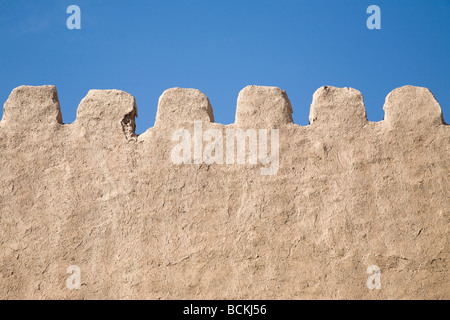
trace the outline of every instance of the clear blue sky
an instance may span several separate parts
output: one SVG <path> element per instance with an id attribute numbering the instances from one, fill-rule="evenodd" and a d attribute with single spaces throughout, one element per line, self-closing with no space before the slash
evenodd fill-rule
<path id="1" fill-rule="evenodd" d="M 397 87 L 410 84 L 430 88 L 442 107 L 446 122 L 450 124 L 450 0 L 341 0 L 276 0 L 137 0 L 125 1 L 103 0 L 0 0 L 0 101 L 5 102 L 12 89 L 22 84 L 31 85 L 51 84 L 57 86 L 64 123 L 74 122 L 77 105 L 90 89 L 121 89 L 135 96 L 138 107 L 137 132 L 141 133 L 154 124 L 158 98 L 164 90 L 173 87 L 198 88 L 208 96 L 213 106 L 216 122 L 228 124 L 234 122 L 237 95 L 242 88 L 249 84 L 275 86 L 286 90 L 293 106 L 295 123 L 307 126 L 310 105 L 314 91 L 322 85 L 356 88 L 363 93 L 369 120 L 380 121 L 383 117 L 382 107 L 387 94 Z M 370 30 L 366 27 L 367 7 L 373 3 L 381 7 L 382 30 Z M 66 8 L 74 3 L 81 8 L 81 30 L 68 30 Z"/>

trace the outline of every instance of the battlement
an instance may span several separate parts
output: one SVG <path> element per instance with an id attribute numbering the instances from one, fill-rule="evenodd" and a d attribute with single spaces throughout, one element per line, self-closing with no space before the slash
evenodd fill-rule
<path id="1" fill-rule="evenodd" d="M 84 127 L 90 134 L 116 135 L 122 132 L 128 137 L 135 137 L 135 116 L 137 116 L 137 109 L 134 97 L 120 90 L 90 90 L 78 107 L 76 120 L 72 125 Z M 20 130 L 24 128 L 38 130 L 51 130 L 63 125 L 57 91 L 54 86 L 44 86 L 38 87 L 22 86 L 13 90 L 4 106 L 3 118 L 0 125 L 11 130 Z M 340 88 L 325 86 L 320 88 L 314 93 L 309 118 L 311 127 L 321 127 L 333 130 L 349 130 L 362 127 L 368 122 L 362 94 L 353 88 Z M 394 90 L 388 95 L 384 106 L 385 114 L 384 120 L 376 124 L 391 129 L 399 128 L 410 129 L 445 125 L 441 109 L 433 95 L 427 88 L 405 86 Z M 292 118 L 292 107 L 286 92 L 276 87 L 247 86 L 239 94 L 237 102 L 235 127 L 274 128 L 291 125 L 295 125 Z M 201 91 L 194 89 L 171 88 L 165 91 L 159 99 L 154 128 L 169 128 L 196 121 L 214 123 L 213 109 L 208 99 Z"/>
<path id="2" fill-rule="evenodd" d="M 450 211 L 450 126 L 445 124 L 440 106 L 428 89 L 410 86 L 395 89 L 386 97 L 384 121 L 368 122 L 362 94 L 353 88 L 320 87 L 313 95 L 308 126 L 293 124 L 292 107 L 286 92 L 278 88 L 251 86 L 244 88 L 238 96 L 235 123 L 228 125 L 214 123 L 213 109 L 207 97 L 199 90 L 175 88 L 166 90 L 159 99 L 155 125 L 139 136 L 135 132 L 135 121 L 138 111 L 134 97 L 120 90 L 91 90 L 78 106 L 76 121 L 64 125 L 55 86 L 22 86 L 13 90 L 5 104 L 0 131 L 0 299 L 394 299 L 448 299 L 448 231 Z M 368 267 L 373 265 L 381 270 L 381 290 L 371 290 L 366 285 Z M 68 267 L 76 265 L 81 271 L 81 288 L 71 291 L 66 285 Z M 269 165 L 276 169 L 264 175 Z M 234 144 L 240 134 L 244 142 Z"/>

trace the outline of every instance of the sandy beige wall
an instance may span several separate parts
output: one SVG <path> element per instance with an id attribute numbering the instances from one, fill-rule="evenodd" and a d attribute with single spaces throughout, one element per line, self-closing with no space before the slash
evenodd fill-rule
<path id="1" fill-rule="evenodd" d="M 93 90 L 81 101 L 74 124 L 63 124 L 56 90 L 53 86 L 33 87 L 22 86 L 14 89 L 5 105 L 0 132 L 0 299 L 44 298 L 49 299 L 318 299 L 450 299 L 448 238 L 450 210 L 450 127 L 444 123 L 440 106 L 428 89 L 408 86 L 396 89 L 385 100 L 385 120 L 376 123 L 367 121 L 362 94 L 351 88 L 322 87 L 313 95 L 309 126 L 293 125 L 291 105 L 285 92 L 277 88 L 251 86 L 244 89 L 238 97 L 235 125 L 214 124 L 213 110 L 208 100 L 199 90 L 174 88 L 166 91 L 160 98 L 155 126 L 140 136 L 134 135 L 135 100 L 130 94 L 116 90 Z M 217 129 L 225 135 L 228 129 L 279 129 L 279 168 L 274 175 L 261 175 L 262 164 L 174 164 L 170 155 L 176 143 L 171 140 L 174 131 L 181 127 L 193 133 L 194 121 L 201 121 L 202 130 Z M 73 291 L 66 287 L 67 268 L 72 265 L 80 266 L 82 288 Z M 369 265 L 378 265 L 381 271 L 381 289 L 370 290 L 366 285 Z"/>

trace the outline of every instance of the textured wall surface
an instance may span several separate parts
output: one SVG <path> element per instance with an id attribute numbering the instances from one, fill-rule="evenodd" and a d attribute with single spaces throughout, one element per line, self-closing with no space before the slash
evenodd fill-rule
<path id="1" fill-rule="evenodd" d="M 238 98 L 235 125 L 214 124 L 213 110 L 207 97 L 196 89 L 168 89 L 159 100 L 155 126 L 138 136 L 134 133 L 136 110 L 135 98 L 119 90 L 91 90 L 81 102 L 75 123 L 63 125 L 56 88 L 52 86 L 34 87 L 24 86 L 14 89 L 5 105 L 0 132 L 0 299 L 7 299 L 223 299 L 450 299 L 448 242 L 450 209 L 450 127 L 444 123 L 440 106 L 427 89 L 409 86 L 396 89 L 386 97 L 384 120 L 376 123 L 367 121 L 363 98 L 359 91 L 349 88 L 322 87 L 314 93 L 308 126 L 293 125 L 291 105 L 285 92 L 277 88 L 249 86 L 242 90 Z M 200 121 L 204 131 L 213 128 L 225 133 L 228 128 L 279 129 L 279 169 L 275 175 L 261 175 L 262 164 L 174 164 L 171 159 L 173 131 L 181 127 L 193 132 L 194 121 Z M 66 287 L 67 267 L 77 264 L 81 271 L 81 289 L 72 291 Z M 381 268 L 381 290 L 369 290 L 366 284 L 370 264 Z"/>

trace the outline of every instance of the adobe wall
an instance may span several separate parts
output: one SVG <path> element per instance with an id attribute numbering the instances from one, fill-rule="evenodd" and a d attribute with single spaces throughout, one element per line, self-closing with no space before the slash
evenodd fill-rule
<path id="1" fill-rule="evenodd" d="M 238 98 L 235 125 L 214 124 L 213 110 L 206 96 L 194 89 L 169 89 L 160 97 L 155 126 L 138 136 L 134 132 L 137 110 L 134 97 L 119 90 L 91 90 L 81 102 L 75 123 L 63 125 L 56 88 L 52 86 L 32 87 L 22 86 L 14 89 L 5 105 L 0 132 L 0 299 L 367 299 L 450 299 L 448 242 L 450 207 L 450 127 L 444 123 L 440 106 L 428 89 L 409 86 L 396 89 L 386 97 L 384 120 L 376 123 L 367 121 L 363 98 L 359 91 L 349 88 L 322 87 L 313 95 L 309 126 L 293 124 L 291 105 L 285 92 L 277 88 L 249 86 L 242 90 Z M 279 166 L 276 174 L 262 175 L 263 164 L 195 164 L 174 164 L 171 158 L 173 131 L 181 127 L 193 133 L 194 121 L 201 124 L 203 130 L 217 129 L 224 134 L 232 128 L 279 130 Z M 66 287 L 67 267 L 78 265 L 81 271 L 81 290 L 70 290 Z M 369 290 L 366 284 L 370 264 L 381 268 L 381 289 Z"/>

